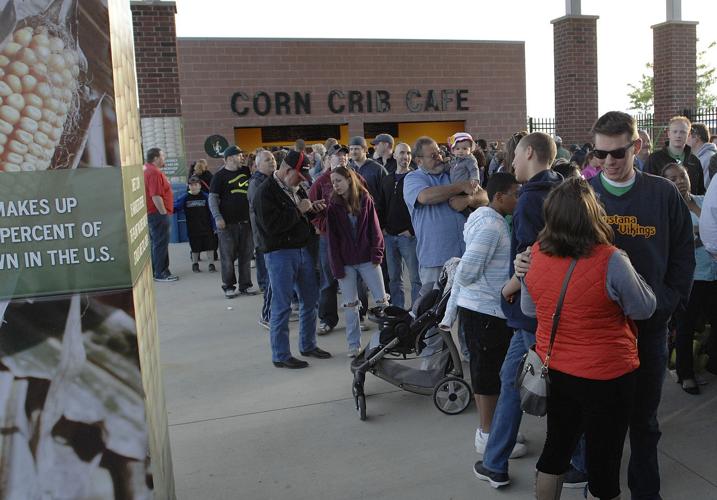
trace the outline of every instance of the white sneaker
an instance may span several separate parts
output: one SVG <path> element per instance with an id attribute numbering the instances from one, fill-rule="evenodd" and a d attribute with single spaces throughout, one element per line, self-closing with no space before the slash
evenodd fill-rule
<path id="1" fill-rule="evenodd" d="M 482 455 L 484 454 L 487 443 L 489 437 L 489 433 L 484 433 L 479 429 L 476 430 L 474 443 L 475 447 L 477 453 Z M 509 458 L 514 459 L 522 457 L 527 454 L 527 446 L 524 444 L 517 441 L 514 447 Z"/>
<path id="2" fill-rule="evenodd" d="M 360 345 L 359 347 L 355 347 L 349 348 L 347 353 L 347 357 L 352 358 L 356 358 L 358 355 L 360 351 Z"/>
<path id="3" fill-rule="evenodd" d="M 479 427 L 476 430 L 474 442 L 476 453 L 483 455 L 488 441 L 489 433 L 483 433 Z"/>

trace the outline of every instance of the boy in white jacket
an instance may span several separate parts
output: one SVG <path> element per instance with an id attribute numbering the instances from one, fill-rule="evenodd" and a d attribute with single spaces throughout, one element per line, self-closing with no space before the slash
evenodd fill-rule
<path id="1" fill-rule="evenodd" d="M 449 331 L 456 316 L 460 316 L 470 354 L 471 381 L 480 418 L 480 424 L 476 431 L 475 440 L 476 451 L 482 455 L 486 445 L 500 389 L 500 369 L 511 339 L 512 331 L 507 325 L 501 306 L 500 290 L 509 278 L 510 247 L 511 243 L 509 225 L 505 217 L 511 215 L 517 203 L 518 183 L 512 174 L 496 173 L 489 180 L 487 190 L 490 202 L 488 206 L 479 208 L 469 216 L 464 229 L 464 237 L 466 248 L 456 271 L 447 308 L 439 327 Z"/>

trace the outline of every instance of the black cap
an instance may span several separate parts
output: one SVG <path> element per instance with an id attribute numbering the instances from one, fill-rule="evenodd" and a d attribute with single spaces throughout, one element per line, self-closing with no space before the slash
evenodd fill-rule
<path id="1" fill-rule="evenodd" d="M 231 156 L 234 156 L 244 152 L 241 149 L 235 145 L 232 145 L 225 149 L 222 155 L 225 159 Z"/>
<path id="2" fill-rule="evenodd" d="M 349 150 L 347 146 L 339 144 L 334 144 L 334 145 L 330 147 L 327 153 L 330 156 L 334 155 L 340 152 L 347 154 L 349 153 Z"/>
<path id="3" fill-rule="evenodd" d="M 201 179 L 197 176 L 195 175 L 191 175 L 188 180 L 188 184 L 195 183 L 201 183 Z"/>
<path id="4" fill-rule="evenodd" d="M 308 176 L 309 172 L 307 160 L 303 151 L 299 152 L 290 149 L 283 161 L 288 165 L 294 170 L 298 172 L 301 176 L 305 178 Z"/>

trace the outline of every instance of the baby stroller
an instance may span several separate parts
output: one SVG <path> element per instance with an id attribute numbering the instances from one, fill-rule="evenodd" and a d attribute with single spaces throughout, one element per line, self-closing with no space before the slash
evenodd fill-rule
<path id="1" fill-rule="evenodd" d="M 464 380 L 461 359 L 450 332 L 441 331 L 438 327 L 449 300 L 453 276 L 459 259 L 452 259 L 444 265 L 436 287 L 416 301 L 411 312 L 392 306 L 369 310 L 368 318 L 379 324 L 380 330 L 352 362 L 351 369 L 354 376 L 352 392 L 361 421 L 366 419 L 366 400 L 364 390 L 365 376 L 368 372 L 406 391 L 424 395 L 432 395 L 435 406 L 443 413 L 451 415 L 459 414 L 467 408 L 473 398 L 473 392 L 469 384 Z"/>

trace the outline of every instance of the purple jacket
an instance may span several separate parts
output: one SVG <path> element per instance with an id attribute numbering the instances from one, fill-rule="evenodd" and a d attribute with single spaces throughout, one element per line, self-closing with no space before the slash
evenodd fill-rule
<path id="1" fill-rule="evenodd" d="M 364 195 L 361 201 L 361 212 L 357 217 L 357 236 L 355 240 L 352 231 L 352 227 L 346 207 L 342 201 L 333 200 L 327 209 L 326 226 L 329 245 L 329 262 L 334 277 L 338 279 L 345 277 L 344 266 L 371 262 L 377 266 L 381 263 L 384 253 L 384 241 L 378 218 L 372 198 Z"/>

